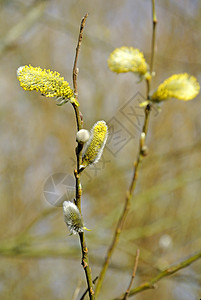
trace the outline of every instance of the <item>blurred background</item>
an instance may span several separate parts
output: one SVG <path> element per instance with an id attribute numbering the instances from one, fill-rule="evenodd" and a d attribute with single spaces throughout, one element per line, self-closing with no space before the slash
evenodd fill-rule
<path id="1" fill-rule="evenodd" d="M 132 168 L 138 148 L 138 142 L 143 120 L 143 109 L 138 106 L 144 99 L 146 87 L 143 82 L 139 83 L 133 74 L 116 75 L 108 70 L 107 59 L 111 51 L 120 46 L 135 46 L 145 53 L 146 61 L 150 62 L 151 28 L 151 0 L 67 1 L 0 0 L 0 8 L 0 159 L 0 298 L 6 300 L 14 299 L 45 300 L 79 299 L 86 287 L 85 278 L 80 262 L 80 246 L 77 236 L 70 236 L 63 219 L 62 208 L 56 205 L 57 201 L 72 195 L 74 183 L 73 172 L 75 167 L 76 127 L 74 112 L 70 103 L 58 108 L 54 99 L 48 99 L 35 92 L 25 92 L 20 86 L 16 76 L 17 67 L 27 64 L 58 71 L 72 85 L 72 69 L 81 18 L 88 12 L 89 16 L 86 23 L 79 61 L 79 73 L 78 82 L 80 109 L 83 115 L 85 128 L 90 129 L 97 120 L 106 120 L 110 128 L 110 136 L 101 161 L 82 175 L 83 196 L 82 207 L 85 225 L 93 231 L 86 232 L 93 278 L 99 273 L 117 221 L 123 207 L 125 196 L 132 174 Z M 128 285 L 137 248 L 141 251 L 135 286 L 153 277 L 163 268 L 201 249 L 201 183 L 201 117 L 201 95 L 189 103 L 173 99 L 161 105 L 161 112 L 153 109 L 151 117 L 148 138 L 149 155 L 143 162 L 131 208 L 105 280 L 99 299 L 111 299 L 123 293 Z M 152 89 L 156 88 L 163 80 L 175 73 L 187 72 L 197 77 L 201 83 L 201 2 L 197 0 L 156 1 L 157 24 L 157 45 L 154 70 L 156 75 L 152 82 Z M 201 297 L 201 280 L 200 276 L 201 262 L 197 261 L 187 268 L 159 282 L 156 290 L 146 291 L 136 296 L 136 300 L 153 299 L 193 300 Z"/>

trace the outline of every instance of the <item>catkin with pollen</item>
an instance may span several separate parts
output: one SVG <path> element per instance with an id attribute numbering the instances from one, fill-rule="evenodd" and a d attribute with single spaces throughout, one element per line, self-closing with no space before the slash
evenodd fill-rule
<path id="1" fill-rule="evenodd" d="M 200 88 L 200 86 L 195 77 L 190 75 L 186 73 L 181 73 L 183 74 L 175 74 L 170 77 L 167 79 L 161 84 L 158 87 L 151 97 L 151 100 L 157 102 L 163 101 L 170 98 L 175 98 L 177 99 L 186 101 L 191 100 L 197 96 L 199 92 Z"/>
<path id="2" fill-rule="evenodd" d="M 82 162 L 80 168 L 81 170 L 89 165 L 90 165 L 98 162 L 101 157 L 103 150 L 105 146 L 108 134 L 108 128 L 105 121 L 97 121 L 99 122 L 95 123 L 90 133 L 90 137 L 85 146 L 82 156 Z"/>
<path id="3" fill-rule="evenodd" d="M 73 98 L 73 91 L 70 87 L 68 82 L 64 80 L 64 78 L 60 76 L 59 72 L 42 69 L 39 67 L 34 67 L 30 65 L 29 66 L 25 65 L 18 68 L 17 72 L 17 76 L 21 86 L 24 90 L 33 91 L 33 90 L 38 91 L 43 95 L 47 97 L 55 97 L 61 99 L 69 99 Z"/>

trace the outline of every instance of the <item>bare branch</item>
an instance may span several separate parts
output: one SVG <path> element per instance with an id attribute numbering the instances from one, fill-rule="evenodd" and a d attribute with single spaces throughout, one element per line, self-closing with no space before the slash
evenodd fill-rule
<path id="1" fill-rule="evenodd" d="M 78 58 L 82 41 L 84 28 L 85 26 L 86 20 L 88 16 L 88 12 L 83 18 L 81 22 L 80 29 L 79 37 L 78 38 L 78 42 L 77 44 L 75 56 L 73 70 L 73 80 L 74 92 L 76 98 L 78 94 L 77 87 L 77 83 L 78 67 L 77 69 Z"/>
<path id="2" fill-rule="evenodd" d="M 88 288 L 83 294 L 81 298 L 79 299 L 82 300 L 85 298 L 85 297 L 88 291 Z M 93 280 L 93 284 L 95 284 L 96 280 L 97 282 L 98 276 Z"/>
<path id="3" fill-rule="evenodd" d="M 77 68 L 79 54 L 82 41 L 84 28 L 85 26 L 86 20 L 88 16 L 88 12 L 83 18 L 81 22 L 79 35 L 78 38 L 78 42 L 77 44 L 75 56 L 73 70 L 73 80 L 74 94 L 76 101 L 77 103 L 78 101 L 78 95 L 77 82 L 78 70 L 78 66 Z M 77 130 L 79 131 L 82 127 L 82 116 L 78 109 L 77 105 L 74 102 L 73 105 L 75 111 L 77 126 Z"/>
<path id="4" fill-rule="evenodd" d="M 164 270 L 150 280 L 131 290 L 130 289 L 129 297 L 137 294 L 143 291 L 150 289 L 156 288 L 156 283 L 161 280 L 161 279 L 169 276 L 190 265 L 201 258 L 201 251 L 197 253 L 196 253 L 181 261 L 180 263 L 169 266 Z M 124 293 L 123 295 L 117 298 L 113 299 L 114 300 L 120 300 L 124 299 Z"/>
<path id="5" fill-rule="evenodd" d="M 152 0 L 152 22 L 153 26 L 152 37 L 152 47 L 151 45 L 152 49 L 151 54 L 150 71 L 151 75 L 152 75 L 154 63 L 155 49 L 155 42 L 156 30 L 157 20 L 155 6 L 155 0 Z"/>
<path id="6" fill-rule="evenodd" d="M 127 300 L 130 293 L 131 288 L 134 280 L 135 278 L 136 273 L 139 259 L 140 254 L 140 250 L 138 249 L 137 248 L 136 255 L 136 256 L 133 268 L 132 276 L 128 287 L 125 293 L 123 300 Z"/>
<path id="7" fill-rule="evenodd" d="M 134 167 L 133 174 L 130 185 L 125 198 L 125 202 L 123 210 L 119 218 L 111 244 L 109 248 L 101 271 L 99 277 L 96 287 L 95 293 L 96 297 L 99 293 L 106 273 L 112 255 L 118 242 L 120 234 L 124 225 L 130 206 L 132 196 L 135 190 L 136 185 L 138 176 L 138 171 L 144 157 L 146 156 L 143 151 L 147 134 L 151 109 L 151 105 L 149 103 L 145 108 L 145 117 L 139 144 L 139 149 L 136 162 L 134 162 Z M 151 58 L 151 64 L 153 68 L 154 53 L 155 49 L 155 31 L 156 21 L 155 4 L 155 0 L 152 0 L 152 11 L 153 27 L 152 38 L 151 53 L 152 51 Z M 150 84 L 151 78 L 146 80 L 147 86 L 147 90 L 146 95 L 148 101 L 149 98 Z"/>
<path id="8" fill-rule="evenodd" d="M 82 121 L 81 114 L 77 105 L 76 102 L 78 102 L 77 80 L 78 70 L 77 66 L 80 49 L 85 25 L 88 14 L 86 14 L 83 18 L 81 22 L 77 45 L 76 50 L 73 71 L 73 83 L 74 89 L 75 103 L 72 103 L 75 113 L 77 125 L 77 130 L 79 131 L 82 127 Z M 94 300 L 93 282 L 92 281 L 91 270 L 89 266 L 88 249 L 86 244 L 84 232 L 80 232 L 79 235 L 82 254 L 82 261 L 81 263 L 83 267 L 85 273 L 88 289 L 89 296 L 90 300 Z M 78 146 L 76 147 L 77 165 L 76 169 L 74 172 L 75 177 L 76 181 L 76 196 L 75 203 L 77 206 L 81 214 L 81 198 L 82 192 L 80 176 L 79 172 L 81 160 L 82 158 L 82 152 L 81 154 L 82 148 L 81 146 L 78 142 Z"/>

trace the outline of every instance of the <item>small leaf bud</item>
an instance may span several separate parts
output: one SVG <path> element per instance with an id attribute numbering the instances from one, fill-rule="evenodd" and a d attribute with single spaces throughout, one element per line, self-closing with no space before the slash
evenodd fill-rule
<path id="1" fill-rule="evenodd" d="M 140 140 L 140 144 L 141 150 L 143 148 L 145 141 L 146 136 L 145 132 L 142 132 L 141 135 Z"/>
<path id="2" fill-rule="evenodd" d="M 145 145 L 144 145 L 141 150 L 141 155 L 145 157 L 146 156 L 148 155 L 149 151 L 148 152 L 148 147 Z"/>

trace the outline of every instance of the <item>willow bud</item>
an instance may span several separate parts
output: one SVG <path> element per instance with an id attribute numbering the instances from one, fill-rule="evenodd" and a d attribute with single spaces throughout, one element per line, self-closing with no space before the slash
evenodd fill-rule
<path id="1" fill-rule="evenodd" d="M 86 143 L 89 139 L 90 138 L 90 134 L 88 130 L 84 129 L 82 129 L 78 131 L 76 135 L 76 141 L 81 144 L 82 144 Z"/>

